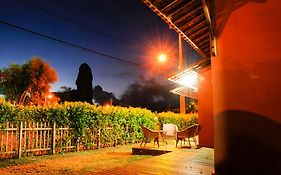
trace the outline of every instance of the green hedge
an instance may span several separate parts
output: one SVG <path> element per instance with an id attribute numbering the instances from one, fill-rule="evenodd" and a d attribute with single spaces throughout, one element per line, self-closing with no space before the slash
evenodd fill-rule
<path id="1" fill-rule="evenodd" d="M 162 128 L 164 123 L 165 124 L 171 123 L 177 125 L 179 130 L 182 130 L 194 124 L 197 124 L 198 122 L 198 115 L 197 113 L 185 114 L 178 114 L 171 112 L 161 112 L 163 113 L 158 113 L 158 118 L 161 128 Z"/>
<path id="2" fill-rule="evenodd" d="M 181 129 L 197 122 L 197 114 L 181 115 L 170 112 L 160 113 L 154 113 L 146 109 L 136 108 L 129 107 L 129 108 L 113 106 L 111 107 L 97 106 L 79 102 L 66 102 L 59 105 L 43 107 L 31 106 L 16 106 L 4 101 L 0 101 L 0 125 L 8 121 L 17 124 L 21 121 L 26 121 L 26 120 L 55 122 L 60 126 L 64 126 L 66 125 L 73 128 L 75 138 L 80 137 L 85 145 L 90 139 L 88 136 L 89 128 L 96 130 L 100 129 L 100 141 L 104 144 L 111 142 L 115 142 L 115 144 L 122 144 L 125 142 L 134 143 L 140 140 L 143 136 L 140 126 L 143 124 L 152 129 L 160 129 L 164 123 L 174 123 Z"/>

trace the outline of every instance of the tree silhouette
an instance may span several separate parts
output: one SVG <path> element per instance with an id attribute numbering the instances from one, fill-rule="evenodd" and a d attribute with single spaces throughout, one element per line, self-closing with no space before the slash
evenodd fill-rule
<path id="1" fill-rule="evenodd" d="M 71 87 L 62 86 L 61 88 L 60 86 L 60 91 L 56 92 L 54 92 L 55 95 L 60 98 L 60 103 L 67 102 L 65 101 L 73 102 L 77 100 L 77 91 L 76 89 L 72 89 Z"/>
<path id="2" fill-rule="evenodd" d="M 146 108 L 151 110 L 160 112 L 165 111 L 172 110 L 176 108 L 177 108 L 179 100 L 178 96 L 169 92 L 173 87 L 173 86 L 174 85 L 165 83 L 166 84 L 160 83 L 155 79 L 150 79 L 148 80 L 142 80 L 132 83 L 134 84 L 129 85 L 127 89 L 121 97 L 120 101 L 123 106 L 129 106 Z"/>
<path id="3" fill-rule="evenodd" d="M 93 96 L 95 100 L 98 104 L 103 105 L 108 104 L 112 102 L 114 106 L 115 105 L 118 105 L 118 101 L 120 100 L 116 99 L 116 98 L 113 93 L 110 93 L 103 90 L 101 86 L 98 85 L 94 87 L 93 92 Z"/>
<path id="4" fill-rule="evenodd" d="M 78 101 L 87 102 L 91 104 L 93 103 L 92 98 L 93 100 L 93 88 L 92 84 L 93 78 L 91 69 L 88 64 L 84 63 L 82 64 L 81 64 L 79 68 L 79 72 L 76 80 L 77 92 L 77 99 Z"/>

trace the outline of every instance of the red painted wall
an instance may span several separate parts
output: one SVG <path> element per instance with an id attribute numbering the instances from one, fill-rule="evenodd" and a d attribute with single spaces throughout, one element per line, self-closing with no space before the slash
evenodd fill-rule
<path id="1" fill-rule="evenodd" d="M 212 58 L 213 92 L 214 103 L 215 135 L 215 168 L 217 174 L 281 174 L 281 141 L 280 137 L 281 131 L 281 25 L 281 0 L 215 0 L 216 31 L 217 41 L 217 57 Z"/>
<path id="2" fill-rule="evenodd" d="M 213 148 L 214 146 L 214 128 L 213 107 L 213 103 L 212 86 L 212 82 L 211 70 L 206 71 L 201 73 L 199 78 L 198 93 L 198 111 L 199 115 L 198 120 L 199 118 L 199 123 L 202 128 L 199 134 L 199 145 L 205 147 L 209 147 Z"/>

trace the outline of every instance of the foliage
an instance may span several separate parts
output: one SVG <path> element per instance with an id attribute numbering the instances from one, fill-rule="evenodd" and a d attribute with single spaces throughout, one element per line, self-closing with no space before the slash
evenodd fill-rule
<path id="1" fill-rule="evenodd" d="M 20 95 L 25 91 L 28 85 L 29 81 L 28 77 L 29 73 L 28 68 L 28 64 L 19 65 L 15 64 L 11 64 L 8 68 L 3 69 L 1 75 L 1 88 L 6 90 L 6 98 L 12 101 L 16 101 L 19 100 Z"/>
<path id="2" fill-rule="evenodd" d="M 62 103 L 65 102 L 69 101 L 67 102 L 72 102 L 76 101 L 77 97 L 77 92 L 76 90 L 71 88 L 71 87 L 62 86 L 61 88 L 60 86 L 60 91 L 56 92 L 54 92 L 55 96 L 59 97 L 60 101 L 58 102 Z"/>
<path id="3" fill-rule="evenodd" d="M 25 89 L 28 90 L 31 94 L 31 101 L 35 104 L 41 104 L 46 98 L 50 93 L 50 83 L 55 83 L 58 79 L 58 77 L 56 71 L 46 62 L 39 58 L 35 57 L 33 57 L 29 62 L 28 66 L 29 72 L 29 83 L 27 88 Z"/>
<path id="4" fill-rule="evenodd" d="M 166 109 L 171 109 L 175 108 L 180 105 L 178 104 L 179 100 L 179 96 L 176 95 L 169 92 L 170 90 L 174 88 L 174 84 L 162 83 L 158 81 L 158 80 L 154 78 L 155 79 L 151 79 L 145 80 L 147 79 L 140 80 L 128 86 L 128 87 L 124 93 L 121 97 L 120 101 L 123 106 L 130 106 L 146 108 L 153 111 L 162 112 L 168 110 Z"/>
<path id="5" fill-rule="evenodd" d="M 56 122 L 59 127 L 68 125 L 67 126 L 73 128 L 74 134 L 74 138 L 79 138 L 84 145 L 90 144 L 92 139 L 89 135 L 90 130 L 96 132 L 100 131 L 100 140 L 101 144 L 111 143 L 115 144 L 134 143 L 142 139 L 143 136 L 140 125 L 145 125 L 152 129 L 160 129 L 158 127 L 164 123 L 173 123 L 178 125 L 179 129 L 182 129 L 196 122 L 197 122 L 197 114 L 183 115 L 177 114 L 170 112 L 161 113 L 157 114 L 145 109 L 129 107 L 129 108 L 114 106 L 107 107 L 91 105 L 87 103 L 77 102 L 66 102 L 60 105 L 46 106 L 29 106 L 13 105 L 8 102 L 2 100 L 0 103 L 0 123 L 4 123 L 7 121 L 13 122 L 16 124 L 22 121 L 31 120 L 43 122 L 42 121 Z"/>
<path id="6" fill-rule="evenodd" d="M 163 124 L 173 123 L 173 124 L 177 125 L 179 130 L 182 130 L 194 124 L 198 123 L 198 115 L 197 113 L 185 114 L 178 114 L 171 112 L 161 112 L 163 113 L 158 113 L 158 119 L 160 123 L 161 126 L 163 126 Z"/>
<path id="7" fill-rule="evenodd" d="M 93 95 L 95 102 L 101 105 L 104 105 L 113 103 L 115 105 L 117 104 L 118 98 L 117 100 L 113 93 L 110 93 L 103 90 L 101 86 L 98 85 L 94 87 L 93 91 Z"/>
<path id="8" fill-rule="evenodd" d="M 197 100 L 190 98 L 186 98 L 186 112 L 189 113 L 194 112 L 198 112 L 198 100 Z"/>
<path id="9" fill-rule="evenodd" d="M 11 101 L 15 101 L 16 102 L 21 103 L 28 93 L 30 101 L 34 104 L 40 104 L 45 100 L 47 95 L 50 94 L 50 83 L 54 83 L 59 79 L 56 72 L 48 63 L 37 57 L 33 57 L 29 62 L 21 65 L 16 64 L 12 64 L 7 68 L 1 70 L 1 74 L 0 81 L 1 82 L 0 86 L 1 90 L 6 92 L 6 98 Z"/>
<path id="10" fill-rule="evenodd" d="M 91 69 L 88 64 L 84 63 L 80 65 L 78 75 L 76 80 L 77 92 L 77 100 L 83 102 L 87 102 L 91 104 L 94 102 L 92 102 L 93 96 L 93 88 L 92 84 L 93 78 Z"/>

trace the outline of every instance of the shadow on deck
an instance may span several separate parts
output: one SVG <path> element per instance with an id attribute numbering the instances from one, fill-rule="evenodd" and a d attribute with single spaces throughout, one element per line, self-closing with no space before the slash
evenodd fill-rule
<path id="1" fill-rule="evenodd" d="M 133 171 L 138 172 L 135 174 L 185 174 L 192 175 L 205 174 L 211 175 L 214 171 L 214 150 L 209 148 L 197 148 L 193 142 L 190 148 L 187 144 L 179 144 L 177 149 L 175 145 L 175 140 L 168 140 L 168 144 L 161 143 L 159 148 L 153 145 L 153 142 L 147 144 L 145 148 L 141 148 L 138 146 L 132 147 L 132 154 L 147 155 L 157 155 L 134 164 L 131 164 L 130 167 L 126 167 L 126 173 L 124 172 L 122 173 L 127 174 L 133 173 Z M 115 172 L 119 172 L 122 169 L 118 168 Z"/>

